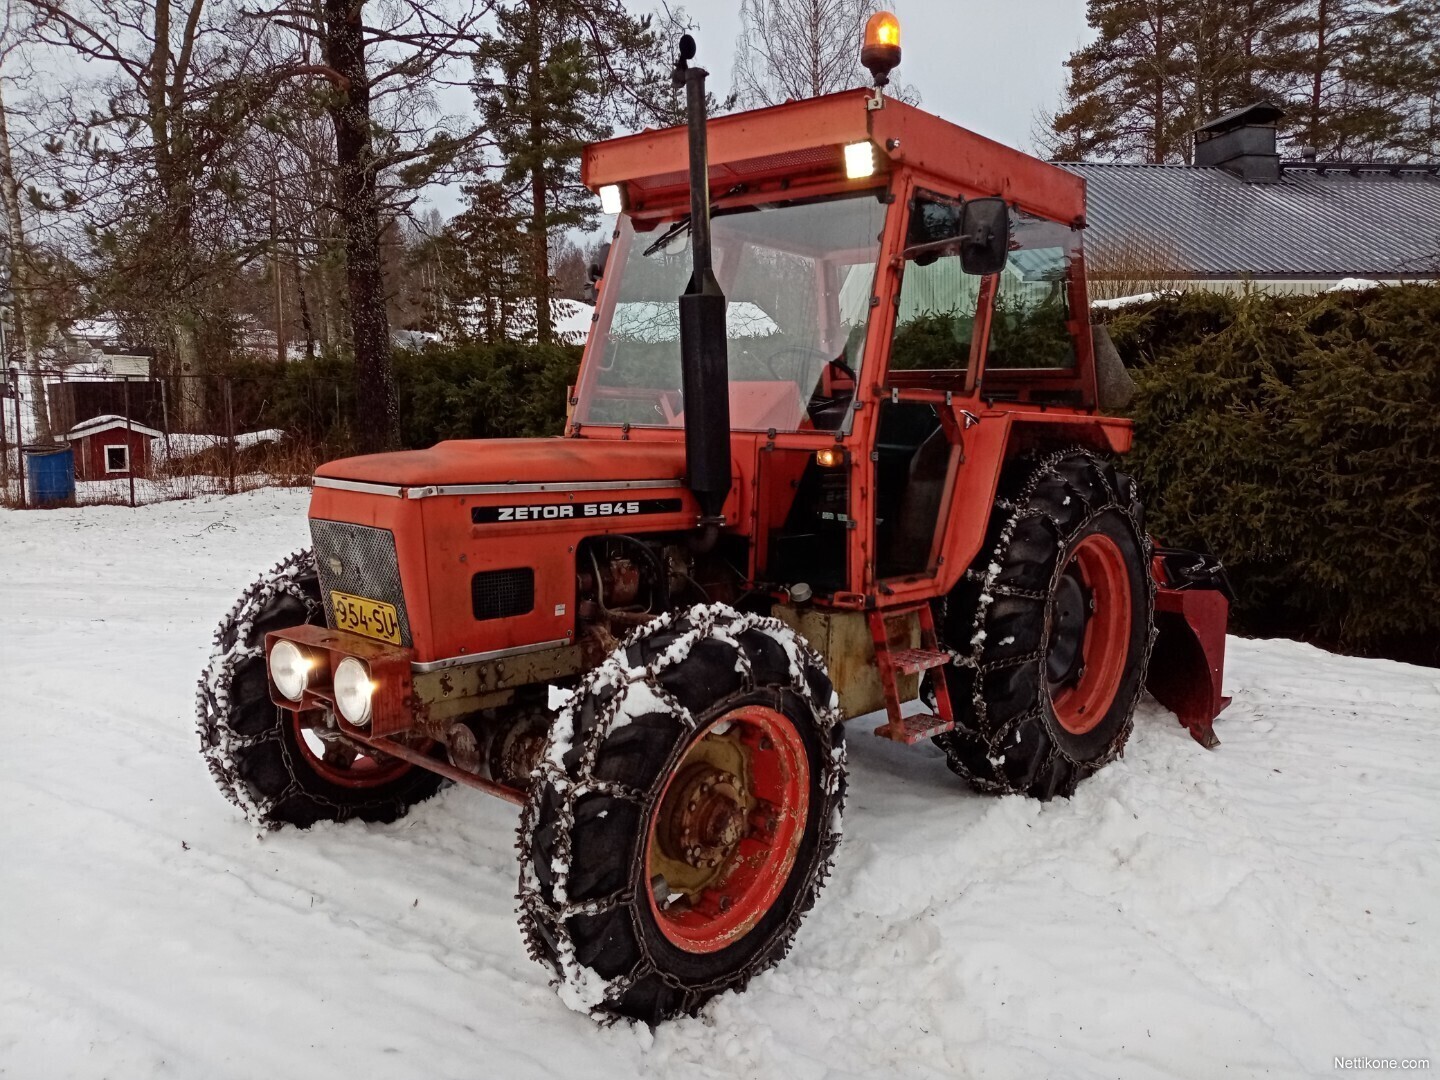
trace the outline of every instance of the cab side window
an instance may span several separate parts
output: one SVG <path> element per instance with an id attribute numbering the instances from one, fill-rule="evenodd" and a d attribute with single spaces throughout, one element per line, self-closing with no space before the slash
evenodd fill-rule
<path id="1" fill-rule="evenodd" d="M 949 247 L 940 242 L 958 235 L 961 200 L 918 191 L 911 204 L 903 274 L 893 335 L 890 366 L 892 371 L 965 370 L 968 366 L 981 278 L 963 273 L 957 246 Z"/>
<path id="2" fill-rule="evenodd" d="M 1010 258 L 999 278 L 988 343 L 986 365 L 988 369 L 1023 368 L 1071 369 L 1076 365 L 1074 341 L 1070 331 L 1070 281 L 1072 264 L 1079 250 L 1078 232 L 1067 226 L 1012 210 L 1011 221 L 1012 234 Z"/>

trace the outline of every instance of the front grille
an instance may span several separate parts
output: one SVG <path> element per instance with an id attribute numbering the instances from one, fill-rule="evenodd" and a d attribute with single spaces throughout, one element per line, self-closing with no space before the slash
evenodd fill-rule
<path id="1" fill-rule="evenodd" d="M 517 616 L 530 612 L 534 605 L 534 571 L 529 567 L 476 573 L 472 579 L 472 601 L 475 620 L 480 621 Z"/>
<path id="2" fill-rule="evenodd" d="M 331 592 L 333 590 L 394 605 L 398 615 L 402 645 L 409 647 L 412 643 L 393 534 L 388 530 L 335 521 L 311 519 L 311 533 L 328 625 L 335 626 Z"/>

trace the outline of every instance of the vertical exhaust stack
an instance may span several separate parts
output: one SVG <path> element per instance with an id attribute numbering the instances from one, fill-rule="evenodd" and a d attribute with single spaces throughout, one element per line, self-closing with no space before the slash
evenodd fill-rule
<path id="1" fill-rule="evenodd" d="M 705 69 L 688 65 L 696 52 L 695 40 L 688 34 L 681 37 L 678 57 L 672 76 L 673 85 L 686 88 L 691 200 L 691 240 L 694 270 L 685 293 L 679 297 L 680 333 L 687 483 L 700 505 L 707 538 L 711 544 L 723 519 L 722 510 L 731 485 L 730 416 L 728 392 L 728 359 L 725 297 L 712 269 Z"/>

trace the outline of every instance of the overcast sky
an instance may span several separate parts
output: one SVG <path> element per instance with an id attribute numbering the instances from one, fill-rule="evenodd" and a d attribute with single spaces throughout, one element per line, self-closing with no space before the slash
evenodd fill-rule
<path id="1" fill-rule="evenodd" d="M 1064 59 L 1089 38 L 1083 0 L 891 0 L 889 7 L 901 21 L 903 58 L 898 77 L 921 92 L 923 108 L 983 135 L 1024 150 L 1032 150 L 1031 130 L 1037 111 L 1056 109 L 1064 86 Z M 697 23 L 698 60 L 715 78 L 717 97 L 727 88 L 739 29 L 738 0 L 678 0 Z M 652 7 L 644 0 L 626 0 L 634 11 Z"/>

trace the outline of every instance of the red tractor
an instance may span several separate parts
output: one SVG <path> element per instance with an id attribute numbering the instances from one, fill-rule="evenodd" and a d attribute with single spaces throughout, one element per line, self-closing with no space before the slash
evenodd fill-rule
<path id="1" fill-rule="evenodd" d="M 894 18 L 873 19 L 864 55 L 878 86 L 706 121 L 703 75 L 685 41 L 675 78 L 688 89 L 689 125 L 601 142 L 584 150 L 583 179 L 619 217 L 563 438 L 444 442 L 430 449 L 341 459 L 318 470 L 309 509 L 313 548 L 293 555 L 250 589 L 221 627 L 198 701 L 204 753 L 221 786 L 256 822 L 272 828 L 331 820 L 393 821 L 450 779 L 521 805 L 519 913 L 525 940 L 575 1008 L 656 1021 L 698 1007 L 782 957 L 824 880 L 839 841 L 846 782 L 844 719 L 880 713 L 874 735 L 908 744 L 933 739 L 955 772 L 981 791 L 1059 797 L 1122 752 L 1145 684 L 1209 746 L 1219 698 L 1227 603 L 1220 568 L 1204 557 L 1152 546 L 1135 483 L 1113 461 L 1131 446 L 1130 421 L 1101 415 L 1100 391 L 1124 371 L 1089 322 L 1084 259 L 1085 191 L 1082 179 L 881 94 L 899 52 Z"/>

